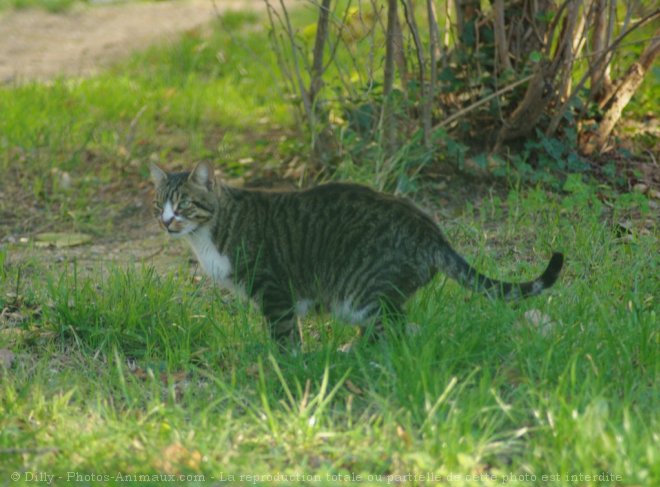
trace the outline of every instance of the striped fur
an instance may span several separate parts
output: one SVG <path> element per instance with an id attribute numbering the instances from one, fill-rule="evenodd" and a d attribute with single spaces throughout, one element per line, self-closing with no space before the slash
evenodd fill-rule
<path id="1" fill-rule="evenodd" d="M 156 188 L 156 216 L 170 234 L 186 238 L 207 273 L 223 286 L 242 290 L 259 304 L 269 323 L 272 336 L 283 343 L 299 339 L 294 316 L 317 306 L 327 308 L 347 321 L 365 326 L 379 320 L 385 308 L 398 316 L 406 299 L 420 287 L 429 282 L 436 272 L 442 271 L 466 287 L 495 298 L 514 299 L 538 294 L 556 281 L 563 263 L 563 255 L 555 253 L 544 273 L 533 281 L 517 284 L 493 280 L 479 273 L 454 251 L 432 219 L 407 200 L 378 192 L 359 185 L 339 183 L 326 184 L 305 191 L 281 192 L 241 189 L 215 184 L 211 167 L 200 163 L 193 172 L 168 174 L 152 164 L 151 172 Z"/>

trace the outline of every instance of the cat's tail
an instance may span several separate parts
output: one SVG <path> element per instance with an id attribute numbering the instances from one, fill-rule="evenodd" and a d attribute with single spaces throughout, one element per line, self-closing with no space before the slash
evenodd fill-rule
<path id="1" fill-rule="evenodd" d="M 480 273 L 466 262 L 462 257 L 447 245 L 438 252 L 436 260 L 439 269 L 459 282 L 462 286 L 487 295 L 492 298 L 508 299 L 518 299 L 537 295 L 554 284 L 558 277 L 563 266 L 564 258 L 562 253 L 554 252 L 544 272 L 537 278 L 531 281 L 519 283 L 513 283 L 500 281 L 489 278 Z"/>

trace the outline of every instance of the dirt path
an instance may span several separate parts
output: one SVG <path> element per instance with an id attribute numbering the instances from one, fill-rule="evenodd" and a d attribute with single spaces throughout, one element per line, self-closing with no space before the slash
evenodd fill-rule
<path id="1" fill-rule="evenodd" d="M 72 11 L 62 14 L 55 14 L 37 10 L 14 11 L 0 15 L 0 83 L 28 80 L 44 80 L 59 75 L 84 76 L 93 74 L 105 66 L 137 49 L 143 48 L 153 42 L 174 37 L 179 33 L 210 21 L 219 13 L 231 10 L 247 9 L 264 10 L 264 0 L 187 0 L 183 1 L 166 1 L 155 3 L 135 3 L 95 6 L 78 5 Z"/>

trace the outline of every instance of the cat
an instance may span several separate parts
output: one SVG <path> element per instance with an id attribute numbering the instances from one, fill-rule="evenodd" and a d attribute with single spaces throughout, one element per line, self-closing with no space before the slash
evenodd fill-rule
<path id="1" fill-rule="evenodd" d="M 212 168 L 206 163 L 199 163 L 192 172 L 167 173 L 152 163 L 150 170 L 155 189 L 155 215 L 163 228 L 173 237 L 182 237 L 187 240 L 205 272 L 221 286 L 245 294 L 259 304 L 267 320 L 271 336 L 285 347 L 301 344 L 295 316 L 304 316 L 308 310 L 321 306 L 349 323 L 372 327 L 382 334 L 383 317 L 403 317 L 403 304 L 417 289 L 429 282 L 439 270 L 465 286 L 493 298 L 513 299 L 536 295 L 554 284 L 563 265 L 563 254 L 554 252 L 545 271 L 535 280 L 517 284 L 490 279 L 474 269 L 452 248 L 435 222 L 409 200 L 376 191 L 361 185 L 345 183 L 328 183 L 307 190 L 283 192 L 238 188 L 216 183 Z"/>

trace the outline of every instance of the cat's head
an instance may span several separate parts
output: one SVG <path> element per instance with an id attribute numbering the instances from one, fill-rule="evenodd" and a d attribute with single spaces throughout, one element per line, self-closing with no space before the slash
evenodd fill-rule
<path id="1" fill-rule="evenodd" d="M 215 183 L 212 169 L 207 163 L 199 163 L 192 172 L 174 173 L 167 173 L 153 163 L 150 166 L 151 178 L 155 186 L 154 214 L 163 228 L 172 236 L 182 236 L 192 233 L 212 218 L 217 202 L 214 192 Z"/>

